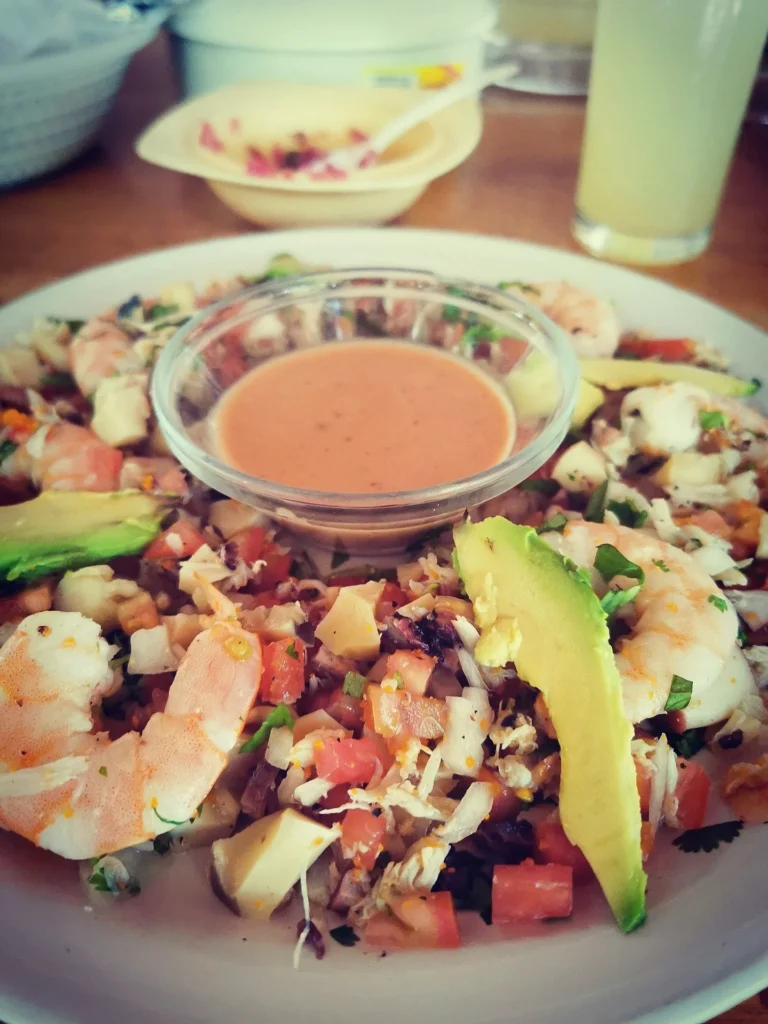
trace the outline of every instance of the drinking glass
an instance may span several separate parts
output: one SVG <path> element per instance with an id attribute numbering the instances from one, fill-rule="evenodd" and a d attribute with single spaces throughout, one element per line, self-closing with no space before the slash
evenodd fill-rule
<path id="1" fill-rule="evenodd" d="M 768 0 L 599 0 L 587 112 L 573 226 L 574 237 L 594 255 L 633 263 L 656 264 L 683 262 L 699 255 L 708 245 L 721 193 L 768 28 Z"/>

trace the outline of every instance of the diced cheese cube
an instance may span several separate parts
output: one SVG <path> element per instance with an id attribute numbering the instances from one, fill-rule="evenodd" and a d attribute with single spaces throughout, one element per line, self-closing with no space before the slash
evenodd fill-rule
<path id="1" fill-rule="evenodd" d="M 362 585 L 341 588 L 334 604 L 315 630 L 315 635 L 334 655 L 351 658 L 373 658 L 379 653 L 380 637 L 375 618 L 375 608 L 383 589 L 384 583 L 369 583 Z"/>
<path id="2" fill-rule="evenodd" d="M 267 919 L 311 865 L 341 835 L 338 827 L 328 827 L 313 821 L 290 807 L 260 820 L 230 838 L 220 839 L 213 844 L 213 882 L 218 895 L 237 913 L 245 917 Z"/>
<path id="3" fill-rule="evenodd" d="M 93 397 L 94 415 L 91 424 L 93 431 L 105 442 L 116 447 L 133 444 L 145 438 L 148 432 L 147 422 L 151 412 L 147 394 L 147 376 L 141 372 L 108 377 L 100 382 Z"/>
<path id="4" fill-rule="evenodd" d="M 33 349 L 17 345 L 9 345 L 0 349 L 0 382 L 22 387 L 37 387 L 46 370 Z"/>
<path id="5" fill-rule="evenodd" d="M 567 449 L 559 458 L 552 471 L 552 478 L 567 491 L 575 493 L 590 493 L 607 479 L 606 459 L 585 441 L 580 441 Z"/>

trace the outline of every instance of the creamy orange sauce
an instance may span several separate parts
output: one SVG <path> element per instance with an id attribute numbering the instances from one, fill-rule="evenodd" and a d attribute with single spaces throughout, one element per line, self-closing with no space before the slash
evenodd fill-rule
<path id="1" fill-rule="evenodd" d="M 350 493 L 371 493 L 417 489 L 467 477 L 501 462 L 513 448 L 515 429 L 512 407 L 492 381 L 466 362 L 431 347 L 389 341 L 352 341 L 327 344 L 282 356 L 253 369 L 227 391 L 217 406 L 212 427 L 219 456 L 232 466 L 271 481 L 309 489 Z"/>

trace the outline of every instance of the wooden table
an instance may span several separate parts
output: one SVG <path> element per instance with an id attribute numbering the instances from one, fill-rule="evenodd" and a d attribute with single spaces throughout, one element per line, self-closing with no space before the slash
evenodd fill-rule
<path id="1" fill-rule="evenodd" d="M 6 302 L 35 287 L 103 262 L 158 247 L 253 230 L 219 203 L 203 183 L 147 165 L 133 155 L 133 140 L 152 118 L 169 107 L 176 97 L 165 39 L 160 39 L 136 58 L 98 145 L 73 165 L 40 181 L 0 194 L 0 302 Z M 485 132 L 479 148 L 465 164 L 441 180 L 400 220 L 402 224 L 498 234 L 576 250 L 569 231 L 583 118 L 582 101 L 521 96 L 496 90 L 488 96 Z M 694 263 L 653 272 L 656 276 L 703 295 L 768 329 L 768 128 L 748 124 L 743 132 L 711 248 Z M 727 1024 L 768 1024 L 768 1010 L 755 998 L 716 1019 Z"/>

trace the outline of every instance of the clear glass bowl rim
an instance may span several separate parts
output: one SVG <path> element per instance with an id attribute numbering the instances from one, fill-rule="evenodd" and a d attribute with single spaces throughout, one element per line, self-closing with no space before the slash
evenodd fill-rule
<path id="1" fill-rule="evenodd" d="M 151 380 L 151 401 L 161 431 L 181 462 L 195 474 L 194 464 L 203 465 L 208 477 L 224 479 L 235 489 L 252 491 L 280 507 L 302 506 L 318 514 L 410 510 L 456 500 L 477 491 L 493 488 L 507 476 L 513 476 L 550 447 L 567 429 L 577 398 L 579 375 L 576 353 L 564 332 L 542 312 L 518 297 L 495 287 L 463 278 L 407 268 L 364 266 L 278 277 L 243 289 L 203 308 L 175 333 L 160 352 Z M 410 297 L 450 305 L 494 319 L 526 319 L 549 344 L 560 374 L 561 394 L 555 410 L 542 432 L 522 449 L 477 474 L 427 488 L 377 493 L 327 492 L 296 487 L 255 477 L 220 460 L 191 441 L 174 406 L 167 403 L 165 397 L 174 379 L 176 361 L 184 356 L 189 337 L 211 316 L 229 306 L 261 298 L 273 300 L 261 310 L 250 310 L 228 322 L 229 328 L 286 306 L 345 297 L 345 288 L 359 293 L 383 292 L 387 297 Z M 388 283 L 377 286 L 353 283 L 374 278 Z M 396 284 L 400 281 L 419 281 L 424 287 L 416 288 Z M 471 298 L 449 292 L 448 288 L 470 293 Z M 222 321 L 217 321 L 211 329 L 219 328 Z M 392 341 L 407 341 L 393 336 Z M 498 305 L 484 305 L 492 300 Z"/>

